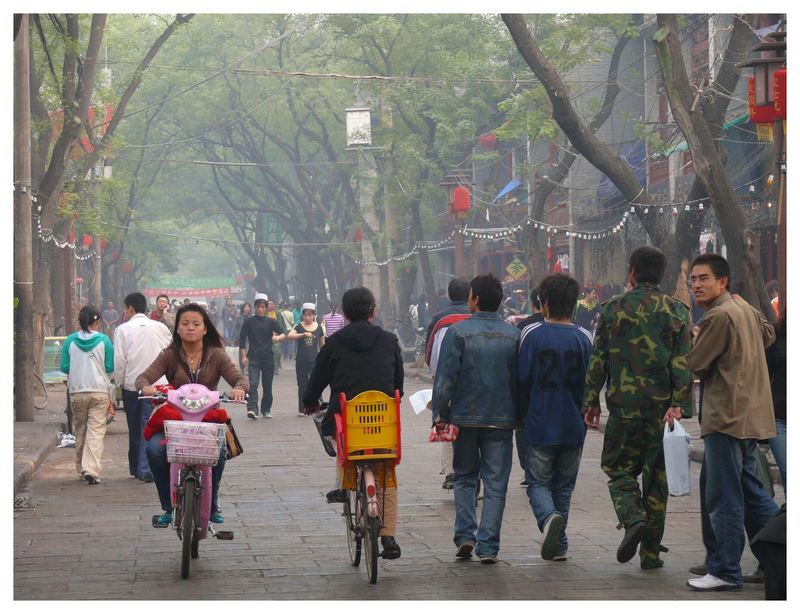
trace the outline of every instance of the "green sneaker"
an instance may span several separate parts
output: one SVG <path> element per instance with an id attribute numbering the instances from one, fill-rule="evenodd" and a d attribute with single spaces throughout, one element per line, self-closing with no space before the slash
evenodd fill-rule
<path id="1" fill-rule="evenodd" d="M 173 515 L 171 511 L 167 511 L 161 515 L 154 515 L 152 518 L 152 526 L 158 528 L 163 528 L 167 527 L 171 524 L 173 519 Z"/>
<path id="2" fill-rule="evenodd" d="M 209 520 L 212 523 L 216 524 L 220 524 L 224 523 L 224 518 L 220 512 L 215 512 L 210 515 Z"/>

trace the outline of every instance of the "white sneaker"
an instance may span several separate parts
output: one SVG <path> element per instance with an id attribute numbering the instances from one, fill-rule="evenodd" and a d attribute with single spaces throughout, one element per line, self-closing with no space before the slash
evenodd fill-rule
<path id="1" fill-rule="evenodd" d="M 247 417 L 254 420 L 257 419 L 257 415 L 255 412 L 251 411 L 247 411 Z"/>
<path id="2" fill-rule="evenodd" d="M 698 591 L 718 591 L 741 590 L 741 585 L 725 581 L 710 574 L 707 574 L 701 578 L 694 578 L 687 581 L 687 585 L 693 590 Z"/>

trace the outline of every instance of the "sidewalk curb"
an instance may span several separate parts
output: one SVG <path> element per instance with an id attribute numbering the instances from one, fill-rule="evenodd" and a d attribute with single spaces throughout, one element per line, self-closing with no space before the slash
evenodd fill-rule
<path id="1" fill-rule="evenodd" d="M 41 432 L 41 437 L 36 440 L 45 440 L 35 452 L 32 459 L 15 462 L 14 473 L 14 495 L 18 494 L 22 488 L 32 477 L 35 472 L 53 451 L 57 447 L 58 439 L 55 433 L 50 436 L 47 435 L 56 425 L 49 424 L 42 427 Z"/>

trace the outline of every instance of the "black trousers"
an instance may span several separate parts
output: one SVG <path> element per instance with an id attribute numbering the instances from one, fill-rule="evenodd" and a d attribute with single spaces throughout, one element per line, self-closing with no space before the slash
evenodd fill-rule
<path id="1" fill-rule="evenodd" d="M 301 414 L 303 411 L 303 399 L 314 364 L 313 362 L 298 362 L 296 364 L 296 372 L 298 391 L 298 410 Z"/>
<path id="2" fill-rule="evenodd" d="M 258 388 L 260 378 L 262 386 L 261 414 L 265 416 L 269 414 L 273 403 L 272 385 L 274 374 L 274 361 L 259 362 L 248 360 L 248 371 L 250 387 L 248 395 L 247 410 L 252 411 L 258 414 L 259 409 L 258 404 Z"/>

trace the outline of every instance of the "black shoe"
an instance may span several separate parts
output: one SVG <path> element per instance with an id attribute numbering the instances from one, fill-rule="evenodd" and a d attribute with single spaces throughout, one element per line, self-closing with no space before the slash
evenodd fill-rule
<path id="1" fill-rule="evenodd" d="M 142 474 L 138 479 L 146 483 L 151 483 L 154 481 L 153 477 L 151 473 L 145 473 L 147 474 Z"/>
<path id="2" fill-rule="evenodd" d="M 95 485 L 100 483 L 100 480 L 90 474 L 86 473 L 84 476 L 85 481 L 90 485 Z"/>
<path id="3" fill-rule="evenodd" d="M 471 542 L 465 542 L 459 546 L 457 550 L 456 557 L 459 559 L 467 560 L 472 558 L 474 548 L 474 544 Z"/>
<path id="4" fill-rule="evenodd" d="M 625 529 L 625 534 L 617 551 L 617 558 L 618 562 L 623 563 L 629 562 L 635 554 L 638 546 L 646 532 L 647 528 L 642 520 L 631 525 Z"/>
<path id="5" fill-rule="evenodd" d="M 520 486 L 522 486 L 526 487 L 530 485 L 528 481 L 527 480 L 523 480 L 520 482 Z"/>
<path id="6" fill-rule="evenodd" d="M 448 490 L 452 490 L 454 487 L 454 474 L 448 474 L 445 479 L 442 485 L 442 489 Z"/>
<path id="7" fill-rule="evenodd" d="M 706 563 L 694 566 L 689 568 L 689 572 L 694 575 L 705 576 L 708 572 L 708 567 Z"/>
<path id="8" fill-rule="evenodd" d="M 660 568 L 664 566 L 664 561 L 661 559 L 650 559 L 646 560 L 642 560 L 640 563 L 641 570 L 651 570 Z"/>
<path id="9" fill-rule="evenodd" d="M 327 503 L 343 503 L 347 501 L 348 495 L 347 490 L 341 489 L 334 489 L 326 494 Z"/>
<path id="10" fill-rule="evenodd" d="M 742 581 L 745 583 L 764 584 L 764 570 L 760 566 L 751 574 L 742 576 Z"/>
<path id="11" fill-rule="evenodd" d="M 388 536 L 381 536 L 381 545 L 383 550 L 380 556 L 384 559 L 389 560 L 400 558 L 401 554 L 401 550 L 394 537 Z"/>

